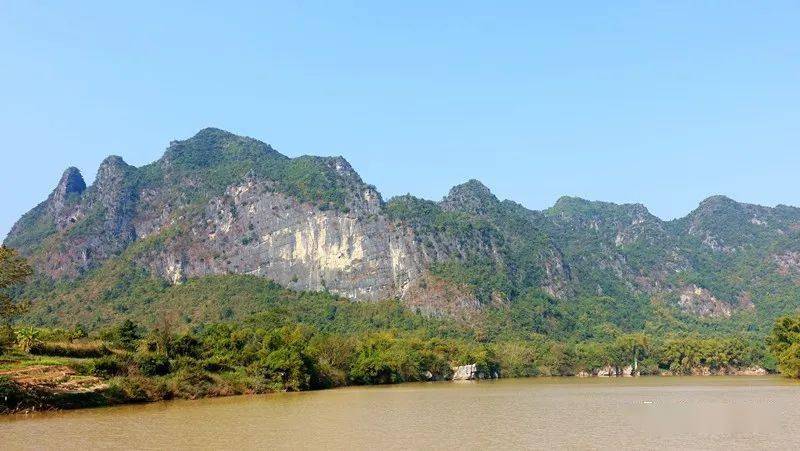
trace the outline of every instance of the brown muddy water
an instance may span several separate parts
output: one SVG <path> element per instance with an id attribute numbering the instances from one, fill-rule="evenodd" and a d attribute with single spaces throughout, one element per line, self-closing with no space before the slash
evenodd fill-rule
<path id="1" fill-rule="evenodd" d="M 800 447 L 800 384 L 776 376 L 740 377 L 658 377 L 594 379 L 562 378 L 515 379 L 461 383 L 439 382 L 376 387 L 361 387 L 312 392 L 249 396 L 190 401 L 179 401 L 0 418 L 0 449 L 449 449 L 584 449 L 627 448 L 712 449 L 796 449 Z"/>

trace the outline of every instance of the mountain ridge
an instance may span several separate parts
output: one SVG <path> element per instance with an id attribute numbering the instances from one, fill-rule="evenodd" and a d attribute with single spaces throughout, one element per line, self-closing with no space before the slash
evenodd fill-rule
<path id="1" fill-rule="evenodd" d="M 531 210 L 511 200 L 500 200 L 484 184 L 474 178 L 454 187 L 438 202 L 405 195 L 384 200 L 375 187 L 365 183 L 344 157 L 285 156 L 264 142 L 210 127 L 185 140 L 172 141 L 160 159 L 136 168 L 115 155 L 103 160 L 93 184 L 87 187 L 78 169 L 68 168 L 49 198 L 21 217 L 3 242 L 30 257 L 39 275 L 32 298 L 51 303 L 59 281 L 84 282 L 123 260 L 131 273 L 172 285 L 206 275 L 249 274 L 268 278 L 296 290 L 328 291 L 356 300 L 399 299 L 425 314 L 470 317 L 489 308 L 511 305 L 532 289 L 564 302 L 595 296 L 634 300 L 642 312 L 653 299 L 662 299 L 678 313 L 705 318 L 753 317 L 748 321 L 764 323 L 777 312 L 795 308 L 795 302 L 776 306 L 767 293 L 793 296 L 799 268 L 793 255 L 800 249 L 800 208 L 781 205 L 769 207 L 740 203 L 722 195 L 710 196 L 684 217 L 663 221 L 641 204 L 620 204 L 563 196 L 548 209 Z M 747 276 L 758 282 L 749 287 Z"/>

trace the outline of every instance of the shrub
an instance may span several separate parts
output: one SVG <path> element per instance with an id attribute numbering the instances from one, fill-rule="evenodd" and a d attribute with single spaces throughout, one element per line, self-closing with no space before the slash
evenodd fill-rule
<path id="1" fill-rule="evenodd" d="M 99 377 L 108 378 L 119 376 L 124 376 L 128 374 L 129 362 L 116 355 L 108 355 L 95 359 L 92 371 L 92 374 Z"/>
<path id="2" fill-rule="evenodd" d="M 88 333 L 86 329 L 83 325 L 79 324 L 74 327 L 72 331 L 69 332 L 69 336 L 71 340 L 86 338 L 88 335 Z"/>
<path id="3" fill-rule="evenodd" d="M 204 370 L 202 366 L 196 360 L 186 357 L 180 357 L 176 362 L 174 375 L 170 379 L 170 389 L 174 396 L 182 398 L 194 399 L 206 396 L 213 390 L 214 381 Z"/>
<path id="4" fill-rule="evenodd" d="M 136 402 L 157 401 L 171 398 L 172 394 L 165 382 L 160 380 L 156 381 L 142 377 L 126 377 L 113 379 L 109 385 L 108 394 L 115 402 Z"/>
<path id="5" fill-rule="evenodd" d="M 25 398 L 25 393 L 16 382 L 5 376 L 0 376 L 0 413 L 3 413 L 14 410 Z"/>
<path id="6" fill-rule="evenodd" d="M 266 381 L 270 382 L 277 389 L 281 389 L 289 391 L 297 391 L 306 390 L 313 387 L 312 382 L 316 376 L 314 367 L 310 359 L 296 349 L 288 348 L 281 348 L 264 355 L 259 362 L 258 365 Z"/>
<path id="7" fill-rule="evenodd" d="M 171 353 L 176 356 L 182 356 L 191 357 L 195 359 L 199 358 L 201 349 L 200 346 L 200 342 L 193 335 L 184 335 L 173 341 L 171 348 Z"/>
<path id="8" fill-rule="evenodd" d="M 102 330 L 99 335 L 101 339 L 115 344 L 127 350 L 135 350 L 137 343 L 142 337 L 142 330 L 138 325 L 129 319 L 127 319 L 116 326 Z"/>
<path id="9" fill-rule="evenodd" d="M 0 327 L 0 352 L 13 347 L 16 343 L 16 336 L 12 327 L 8 324 L 2 324 Z"/>
<path id="10" fill-rule="evenodd" d="M 145 376 L 162 376 L 170 373 L 171 369 L 170 361 L 167 355 L 158 353 L 148 353 L 137 355 L 135 360 L 141 374 Z"/>
<path id="11" fill-rule="evenodd" d="M 361 344 L 357 358 L 351 369 L 351 378 L 358 383 L 369 384 L 383 384 L 409 381 L 424 380 L 424 371 L 422 357 L 415 343 L 399 340 L 387 334 L 377 334 L 368 338 Z"/>
<path id="12" fill-rule="evenodd" d="M 91 342 L 81 343 L 55 342 L 38 342 L 31 345 L 29 352 L 35 355 L 41 355 L 80 358 L 95 358 L 108 355 L 112 352 L 102 343 Z"/>
<path id="13" fill-rule="evenodd" d="M 38 338 L 42 341 L 48 342 L 57 341 L 71 341 L 72 339 L 71 332 L 63 328 L 37 328 L 38 334 Z"/>
<path id="14" fill-rule="evenodd" d="M 202 365 L 205 371 L 216 373 L 232 371 L 234 370 L 234 366 L 223 357 L 217 356 L 213 356 L 208 359 L 202 360 Z"/>
<path id="15" fill-rule="evenodd" d="M 20 348 L 25 352 L 29 352 L 32 346 L 33 346 L 41 342 L 39 338 L 40 334 L 38 329 L 31 327 L 24 327 L 16 331 L 16 340 Z"/>

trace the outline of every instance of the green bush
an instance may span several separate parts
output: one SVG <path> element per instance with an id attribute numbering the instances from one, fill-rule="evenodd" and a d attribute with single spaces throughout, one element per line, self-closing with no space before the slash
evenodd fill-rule
<path id="1" fill-rule="evenodd" d="M 0 376 L 0 413 L 5 413 L 13 410 L 27 397 L 24 391 L 16 382 L 5 376 Z"/>
<path id="2" fill-rule="evenodd" d="M 79 343 L 57 342 L 38 342 L 31 345 L 29 352 L 35 355 L 55 356 L 79 358 L 95 358 L 108 355 L 112 352 L 102 343 Z"/>
<path id="3" fill-rule="evenodd" d="M 170 360 L 166 354 L 154 353 L 146 353 L 142 354 L 138 354 L 135 359 L 137 365 L 141 374 L 145 376 L 163 376 L 169 374 L 171 370 Z"/>
<path id="4" fill-rule="evenodd" d="M 155 380 L 144 377 L 120 377 L 111 380 L 107 392 L 108 396 L 112 402 L 120 403 L 127 402 L 135 402 L 158 401 L 172 398 L 172 394 L 166 382 L 159 380 Z"/>
<path id="5" fill-rule="evenodd" d="M 5 350 L 12 348 L 16 343 L 16 335 L 12 327 L 8 324 L 0 324 L 0 354 Z"/>
<path id="6" fill-rule="evenodd" d="M 423 367 L 423 360 L 419 342 L 399 340 L 388 334 L 375 334 L 366 338 L 360 345 L 357 357 L 351 370 L 351 378 L 358 383 L 367 384 L 382 384 L 424 380 L 427 369 Z"/>
<path id="7" fill-rule="evenodd" d="M 117 355 L 107 355 L 94 360 L 93 364 L 92 374 L 99 377 L 108 378 L 127 375 L 130 362 L 129 362 Z"/>
<path id="8" fill-rule="evenodd" d="M 172 341 L 170 348 L 171 354 L 175 356 L 184 356 L 196 359 L 200 357 L 201 351 L 201 346 L 199 340 L 194 336 L 186 334 L 181 336 L 175 340 Z"/>
<path id="9" fill-rule="evenodd" d="M 208 396 L 214 391 L 214 379 L 207 374 L 200 362 L 190 357 L 180 357 L 174 361 L 173 369 L 173 373 L 170 378 L 169 387 L 174 396 L 182 398 L 193 399 Z"/>
<path id="10" fill-rule="evenodd" d="M 125 349 L 130 351 L 135 349 L 139 341 L 143 336 L 142 328 L 140 326 L 129 319 L 125 319 L 123 322 L 113 327 L 107 328 L 101 331 L 99 335 L 102 340 L 110 342 Z"/>
<path id="11" fill-rule="evenodd" d="M 789 377 L 796 378 L 800 378 L 800 314 L 790 316 L 786 316 L 779 318 L 776 322 L 770 335 L 767 340 L 770 351 L 775 358 L 777 366 L 781 373 Z"/>

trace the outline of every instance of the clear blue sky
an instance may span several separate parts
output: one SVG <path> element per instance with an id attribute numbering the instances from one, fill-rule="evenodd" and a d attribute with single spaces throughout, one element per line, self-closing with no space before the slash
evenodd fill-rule
<path id="1" fill-rule="evenodd" d="M 108 154 L 122 155 L 130 164 L 141 165 L 160 157 L 170 140 L 187 138 L 203 127 L 214 126 L 267 141 L 284 154 L 342 155 L 387 197 L 405 192 L 438 200 L 454 185 L 472 177 L 484 181 L 499 197 L 514 199 L 533 209 L 547 208 L 562 194 L 618 202 L 642 202 L 663 219 L 684 215 L 710 194 L 723 194 L 754 204 L 800 204 L 800 2 L 783 2 L 483 2 L 261 2 L 214 5 L 203 2 L 128 2 L 37 2 L 0 0 L 0 150 L 3 172 L 0 238 L 20 215 L 46 197 L 67 165 L 79 166 L 90 183 L 101 160 Z"/>

